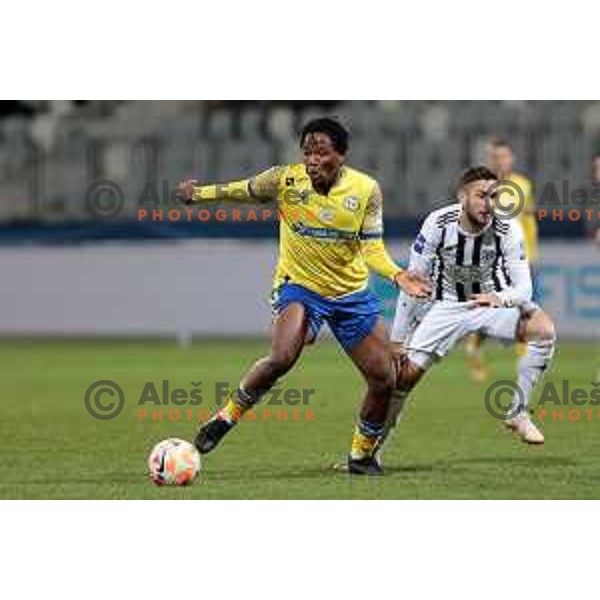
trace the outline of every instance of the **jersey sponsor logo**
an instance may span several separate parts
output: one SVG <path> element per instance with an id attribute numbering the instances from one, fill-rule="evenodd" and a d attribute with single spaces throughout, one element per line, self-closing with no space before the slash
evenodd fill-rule
<path id="1" fill-rule="evenodd" d="M 488 279 L 490 275 L 490 269 L 482 266 L 474 266 L 452 265 L 453 264 L 447 266 L 447 277 L 451 280 L 457 283 L 467 284 Z"/>
<path id="2" fill-rule="evenodd" d="M 291 226 L 294 233 L 304 237 L 308 237 L 325 241 L 338 242 L 342 240 L 347 241 L 355 241 L 359 239 L 357 232 L 342 230 L 333 228 L 315 227 L 308 227 L 301 223 L 296 223 Z"/>
<path id="3" fill-rule="evenodd" d="M 424 234 L 419 233 L 415 241 L 413 248 L 416 253 L 421 254 L 422 254 L 426 243 L 426 238 L 422 235 Z"/>
<path id="4" fill-rule="evenodd" d="M 343 204 L 344 208 L 352 212 L 357 212 L 360 206 L 360 202 L 358 198 L 354 196 L 349 196 L 344 199 Z"/>

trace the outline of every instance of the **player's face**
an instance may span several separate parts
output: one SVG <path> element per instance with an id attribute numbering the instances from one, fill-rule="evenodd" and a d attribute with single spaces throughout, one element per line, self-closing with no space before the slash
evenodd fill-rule
<path id="1" fill-rule="evenodd" d="M 512 150 L 506 146 L 501 146 L 497 147 L 489 147 L 487 153 L 487 159 L 488 167 L 500 177 L 506 177 L 512 173 L 514 161 L 514 156 Z"/>
<path id="2" fill-rule="evenodd" d="M 327 134 L 318 132 L 307 135 L 302 146 L 303 158 L 307 173 L 310 178 L 314 188 L 318 191 L 330 188 L 338 177 L 339 171 L 345 158 L 335 150 L 331 140 Z"/>
<path id="3" fill-rule="evenodd" d="M 483 228 L 488 225 L 492 217 L 490 202 L 493 202 L 495 198 L 495 192 L 492 193 L 489 202 L 487 198 L 487 192 L 491 185 L 496 182 L 493 180 L 480 180 L 468 184 L 464 186 L 459 196 L 464 211 L 469 222 L 477 229 Z"/>

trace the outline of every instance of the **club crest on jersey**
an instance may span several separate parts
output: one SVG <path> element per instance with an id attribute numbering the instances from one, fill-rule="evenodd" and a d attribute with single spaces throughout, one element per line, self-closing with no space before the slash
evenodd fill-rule
<path id="1" fill-rule="evenodd" d="M 486 248 L 484 247 L 481 252 L 481 259 L 484 263 L 488 263 L 493 261 L 495 257 L 495 250 L 492 248 Z"/>
<path id="2" fill-rule="evenodd" d="M 344 199 L 343 204 L 344 208 L 352 212 L 356 212 L 359 208 L 360 206 L 360 202 L 358 198 L 354 196 L 349 196 Z"/>

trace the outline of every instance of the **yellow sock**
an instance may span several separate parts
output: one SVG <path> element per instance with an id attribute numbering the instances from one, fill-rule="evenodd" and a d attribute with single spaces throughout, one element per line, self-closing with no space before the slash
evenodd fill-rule
<path id="1" fill-rule="evenodd" d="M 471 357 L 475 356 L 479 357 L 481 352 L 481 338 L 476 334 L 470 334 L 466 339 L 465 347 L 467 354 Z"/>
<path id="2" fill-rule="evenodd" d="M 251 399 L 251 396 L 241 389 L 237 389 L 230 393 L 226 404 L 219 412 L 220 417 L 232 423 L 237 423 L 247 411 L 251 409 L 254 404 Z"/>
<path id="3" fill-rule="evenodd" d="M 233 422 L 238 422 L 242 417 L 245 411 L 231 400 L 229 397 L 226 404 L 220 412 L 221 417 L 228 421 Z"/>
<path id="4" fill-rule="evenodd" d="M 354 460 L 359 460 L 371 456 L 374 452 L 378 438 L 378 436 L 373 437 L 371 436 L 367 436 L 360 432 L 358 428 L 354 431 L 351 448 L 351 458 Z"/>
<path id="5" fill-rule="evenodd" d="M 527 352 L 528 346 L 527 348 L 527 343 L 523 342 L 518 342 L 516 345 L 516 353 L 518 357 L 524 357 Z"/>

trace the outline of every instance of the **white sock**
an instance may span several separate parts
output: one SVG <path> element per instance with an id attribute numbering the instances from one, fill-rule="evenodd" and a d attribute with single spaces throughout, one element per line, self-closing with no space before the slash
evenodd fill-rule
<path id="1" fill-rule="evenodd" d="M 522 394 L 516 393 L 513 398 L 513 403 L 510 409 L 511 413 L 518 409 L 518 415 L 527 416 L 529 404 L 533 389 L 538 382 L 549 365 L 554 354 L 555 344 L 555 340 L 547 340 L 545 341 L 532 341 L 527 344 L 527 353 L 519 360 L 518 369 L 518 378 L 517 382 Z"/>

